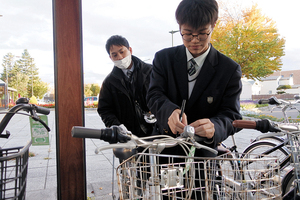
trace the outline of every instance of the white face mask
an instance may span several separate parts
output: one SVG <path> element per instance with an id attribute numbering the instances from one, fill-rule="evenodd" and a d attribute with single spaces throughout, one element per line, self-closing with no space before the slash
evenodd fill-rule
<path id="1" fill-rule="evenodd" d="M 129 55 L 124 58 L 120 60 L 113 61 L 114 65 L 119 68 L 122 69 L 127 69 L 130 65 L 132 60 L 131 58 L 131 54 Z"/>

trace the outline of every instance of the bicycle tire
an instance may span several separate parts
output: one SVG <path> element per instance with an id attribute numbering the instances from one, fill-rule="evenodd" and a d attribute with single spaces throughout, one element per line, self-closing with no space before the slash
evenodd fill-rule
<path id="1" fill-rule="evenodd" d="M 282 192 L 283 196 L 285 194 L 294 188 L 294 179 L 295 181 L 294 169 L 291 169 L 285 176 L 282 181 Z"/>
<path id="2" fill-rule="evenodd" d="M 264 151 L 274 147 L 278 145 L 278 142 L 267 140 L 260 140 L 253 143 L 252 143 L 247 147 L 245 149 L 242 154 L 241 158 L 245 158 L 247 154 L 248 155 L 252 154 L 253 156 L 257 155 L 261 155 Z M 287 147 L 282 147 L 273 152 L 272 152 L 269 154 L 266 155 L 278 157 L 280 160 L 281 161 L 288 156 L 289 156 L 289 151 Z M 281 153 L 281 156 L 278 156 L 279 153 Z M 256 150 L 260 148 L 261 148 L 260 150 L 256 151 Z M 263 150 L 262 147 L 265 147 Z"/>
<path id="3" fill-rule="evenodd" d="M 246 147 L 242 154 L 241 158 L 257 158 L 265 152 L 265 151 L 278 145 L 278 142 L 274 141 L 266 140 L 260 140 L 258 141 L 253 143 Z M 280 162 L 281 162 L 288 157 L 289 157 L 289 152 L 288 148 L 284 147 L 280 147 L 282 148 L 279 148 L 273 152 L 269 153 L 268 156 L 273 156 L 278 158 L 280 164 Z M 259 173 L 251 170 L 249 170 L 250 167 L 251 169 L 251 164 L 241 164 L 242 168 L 243 169 L 247 169 L 243 171 L 248 171 L 248 173 L 243 175 L 245 179 L 255 180 L 257 179 L 257 177 L 261 176 Z M 277 181 L 281 181 L 287 172 L 287 170 L 290 170 L 289 164 L 285 164 L 287 165 L 281 167 L 280 170 L 280 176 Z M 276 192 L 278 191 L 274 191 L 274 193 Z M 257 186 L 252 186 L 255 187 Z"/>

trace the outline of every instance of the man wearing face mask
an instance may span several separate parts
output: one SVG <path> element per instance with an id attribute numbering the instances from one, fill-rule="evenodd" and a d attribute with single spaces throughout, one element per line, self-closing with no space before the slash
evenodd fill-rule
<path id="1" fill-rule="evenodd" d="M 132 55 L 132 49 L 129 45 L 128 41 L 123 37 L 118 35 L 114 35 L 109 38 L 106 43 L 106 49 L 110 58 L 113 62 L 114 66 L 110 74 L 104 80 L 100 91 L 97 111 L 107 127 L 111 127 L 113 125 L 117 125 L 124 124 L 126 128 L 134 134 L 140 137 L 146 136 L 152 134 L 152 124 L 145 122 L 145 116 L 149 115 L 149 110 L 146 103 L 146 94 L 148 89 L 152 65 L 145 63 L 138 58 Z"/>

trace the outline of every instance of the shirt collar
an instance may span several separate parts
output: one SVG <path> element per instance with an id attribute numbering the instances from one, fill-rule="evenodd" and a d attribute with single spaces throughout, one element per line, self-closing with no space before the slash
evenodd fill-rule
<path id="1" fill-rule="evenodd" d="M 134 71 L 134 62 L 132 66 L 130 69 L 122 69 L 122 70 L 125 75 L 126 76 L 127 76 L 127 72 L 128 70 L 132 72 Z"/>
<path id="2" fill-rule="evenodd" d="M 202 67 L 203 64 L 205 59 L 209 52 L 211 47 L 211 45 L 209 45 L 209 48 L 205 51 L 207 52 L 205 52 L 201 55 L 195 58 L 192 56 L 192 55 L 186 47 L 187 62 L 189 62 L 190 59 L 194 58 L 195 62 L 196 62 L 199 67 Z"/>

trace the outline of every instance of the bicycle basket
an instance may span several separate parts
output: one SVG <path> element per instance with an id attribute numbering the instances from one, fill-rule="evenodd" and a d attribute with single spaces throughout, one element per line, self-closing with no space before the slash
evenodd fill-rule
<path id="1" fill-rule="evenodd" d="M 292 154 L 296 157 L 299 157 L 300 153 L 300 131 L 294 131 L 290 132 L 287 132 L 287 133 L 289 136 L 289 144 L 287 145 L 291 150 Z M 298 161 L 297 159 L 296 162 Z"/>
<path id="2" fill-rule="evenodd" d="M 214 197 L 217 195 L 220 196 L 224 199 L 271 199 L 281 199 L 281 182 L 279 166 L 279 162 L 278 158 L 270 156 L 254 155 L 255 154 L 240 155 L 228 153 L 217 157 L 213 159 L 209 159 L 206 164 L 207 168 L 208 174 L 211 174 L 209 168 L 211 166 L 217 165 L 220 170 L 211 170 L 217 172 L 216 177 L 221 178 L 221 182 L 216 179 L 212 179 L 207 191 L 211 191 L 209 194 Z M 215 193 L 217 187 L 219 187 L 218 194 Z M 239 158 L 235 158 L 236 155 Z"/>
<path id="3" fill-rule="evenodd" d="M 252 197 L 261 197 L 267 199 L 272 199 L 276 196 L 280 197 L 281 193 L 280 181 L 275 181 L 275 178 L 278 173 L 278 168 L 276 168 L 276 158 L 262 158 L 250 161 L 258 164 L 252 164 L 257 168 L 244 167 L 241 171 L 237 164 L 238 160 L 226 154 L 220 157 L 212 158 L 205 158 L 181 156 L 174 156 L 158 154 L 139 153 L 126 160 L 118 166 L 117 173 L 120 199 L 164 199 L 165 196 L 168 199 L 256 199 Z M 254 175 L 247 172 L 254 172 L 266 175 L 269 177 L 259 177 L 257 173 L 255 177 L 258 181 L 249 178 L 249 175 Z M 246 165 L 247 159 L 243 159 L 241 163 Z M 270 165 L 269 169 L 264 168 L 268 165 Z M 150 165 L 149 160 L 152 160 Z M 251 198 L 248 198 L 250 194 Z"/>
<path id="4" fill-rule="evenodd" d="M 27 176 L 28 166 L 29 148 L 31 144 L 31 140 L 23 147 L 19 147 L 0 149 L 0 160 L 1 168 L 0 172 L 1 176 L 0 185 L 0 200 L 11 199 L 25 199 L 26 182 Z"/>
<path id="5" fill-rule="evenodd" d="M 295 178 L 298 186 L 300 183 L 300 164 L 299 166 L 300 160 L 300 131 L 295 131 L 291 132 L 288 132 L 289 144 L 286 146 L 291 150 L 292 160 L 291 166 L 295 167 L 294 168 Z M 300 193 L 298 190 L 298 195 L 300 195 Z"/>

